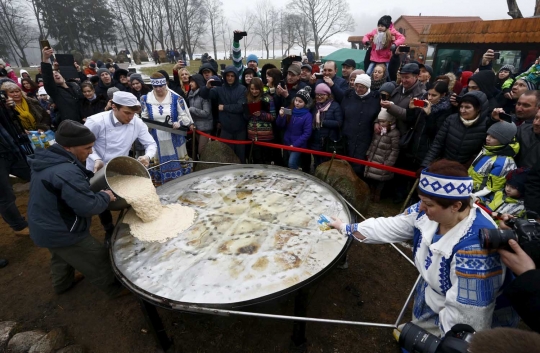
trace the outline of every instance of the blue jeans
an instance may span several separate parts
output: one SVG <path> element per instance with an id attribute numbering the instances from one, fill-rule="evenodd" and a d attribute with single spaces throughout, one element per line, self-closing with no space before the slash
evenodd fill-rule
<path id="1" fill-rule="evenodd" d="M 366 73 L 366 74 L 371 76 L 372 73 L 374 69 L 377 64 L 382 64 L 382 63 L 371 62 Z M 388 63 L 384 63 L 386 66 L 386 77 L 388 77 L 388 69 L 389 63 L 387 62 Z"/>
<path id="2" fill-rule="evenodd" d="M 286 152 L 286 156 L 288 160 L 288 166 L 289 168 L 294 170 L 298 170 L 299 166 L 300 156 L 301 158 L 301 153 L 299 152 L 283 151 Z"/>

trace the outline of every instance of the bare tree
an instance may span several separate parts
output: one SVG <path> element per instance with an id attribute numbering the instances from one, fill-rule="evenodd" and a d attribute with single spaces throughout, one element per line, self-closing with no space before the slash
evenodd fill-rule
<path id="1" fill-rule="evenodd" d="M 2 35 L 9 47 L 11 52 L 16 56 L 13 58 L 19 61 L 21 66 L 29 66 L 25 51 L 25 49 L 37 36 L 35 29 L 29 24 L 25 11 L 24 4 L 15 4 L 10 0 L 0 0 L 0 28 Z"/>
<path id="2" fill-rule="evenodd" d="M 217 40 L 221 34 L 221 28 L 220 24 L 223 18 L 222 11 L 223 3 L 219 0 L 204 0 L 205 6 L 208 12 L 208 17 L 210 24 L 210 33 L 211 35 L 214 54 L 214 58 L 217 60 L 218 59 L 217 54 Z"/>
<path id="3" fill-rule="evenodd" d="M 178 7 L 180 19 L 180 30 L 182 37 L 184 48 L 188 54 L 191 60 L 193 60 L 193 55 L 196 48 L 199 47 L 200 41 L 206 30 L 207 11 L 203 5 L 202 0 L 175 0 Z"/>
<path id="4" fill-rule="evenodd" d="M 269 59 L 269 47 L 272 42 L 272 34 L 274 26 L 273 21 L 274 17 L 273 13 L 275 12 L 273 5 L 269 2 L 265 0 L 259 0 L 256 5 L 257 11 L 255 15 L 255 25 L 254 27 L 255 33 L 261 40 L 262 44 L 266 50 L 267 59 Z"/>
<path id="5" fill-rule="evenodd" d="M 508 15 L 514 19 L 519 18 L 523 18 L 523 16 L 521 12 L 517 3 L 517 0 L 507 0 L 508 9 L 509 9 Z M 538 0 L 537 3 L 538 5 Z"/>
<path id="6" fill-rule="evenodd" d="M 318 59 L 319 55 L 319 47 L 327 41 L 333 35 L 354 29 L 354 20 L 349 13 L 349 6 L 346 0 L 337 0 L 333 1 L 321 0 L 294 0 L 289 4 L 288 8 L 294 10 L 300 15 L 307 19 L 312 29 L 314 40 L 315 54 Z"/>
<path id="7" fill-rule="evenodd" d="M 307 19 L 301 16 L 296 16 L 295 20 L 296 26 L 295 25 L 297 36 L 297 41 L 302 49 L 302 53 L 306 53 L 308 48 L 309 43 L 313 42 L 314 38 L 313 31 L 311 25 Z"/>
<path id="8" fill-rule="evenodd" d="M 253 31 L 255 26 L 255 18 L 253 14 L 248 10 L 246 10 L 237 15 L 237 19 L 241 26 L 242 30 L 247 32 L 249 34 L 243 38 L 244 49 L 244 53 L 247 53 L 248 47 L 252 45 L 254 38 L 255 40 L 256 35 L 253 35 Z"/>
<path id="9" fill-rule="evenodd" d="M 221 33 L 223 38 L 222 43 L 223 41 L 225 60 L 230 59 L 232 59 L 230 50 L 231 50 L 232 45 L 231 30 L 229 25 L 224 16 L 223 15 L 220 19 L 220 23 Z M 229 55 L 227 55 L 227 52 L 229 52 Z"/>
<path id="10" fill-rule="evenodd" d="M 281 16 L 280 26 L 282 47 L 282 49 L 285 44 L 285 51 L 282 50 L 282 55 L 290 55 L 289 51 L 293 47 L 296 42 L 296 28 L 297 24 L 300 19 L 300 16 L 292 14 L 286 14 Z"/>

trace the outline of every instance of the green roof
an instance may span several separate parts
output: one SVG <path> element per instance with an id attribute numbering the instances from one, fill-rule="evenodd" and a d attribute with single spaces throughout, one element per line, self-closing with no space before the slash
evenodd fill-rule
<path id="1" fill-rule="evenodd" d="M 341 76 L 341 67 L 343 62 L 348 59 L 353 59 L 356 63 L 356 69 L 364 69 L 364 59 L 367 52 L 366 50 L 353 49 L 347 48 L 343 48 L 337 50 L 330 54 L 325 56 L 322 60 L 323 64 L 327 61 L 332 61 L 336 62 L 337 70 L 338 70 L 337 74 Z"/>

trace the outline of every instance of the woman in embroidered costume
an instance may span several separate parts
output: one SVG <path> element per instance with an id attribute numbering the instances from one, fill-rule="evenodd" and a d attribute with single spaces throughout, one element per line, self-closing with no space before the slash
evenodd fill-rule
<path id="1" fill-rule="evenodd" d="M 159 73 L 154 73 L 151 77 L 151 84 L 154 90 L 141 97 L 141 102 L 142 110 L 141 114 L 142 118 L 165 122 L 169 116 L 172 129 L 179 129 L 181 126 L 186 127 L 193 127 L 193 120 L 186 104 L 182 97 L 168 89 L 165 77 Z M 152 129 L 151 133 L 158 145 L 157 164 L 161 164 L 173 160 L 187 160 L 186 140 L 185 136 L 174 134 L 164 131 Z M 150 169 L 150 174 L 155 185 L 161 185 L 171 180 L 191 172 L 191 164 L 176 162 L 172 162 L 155 169 Z"/>
<path id="2" fill-rule="evenodd" d="M 372 218 L 358 224 L 345 224 L 335 218 L 331 225 L 345 234 L 353 236 L 361 242 L 373 244 L 392 243 L 413 240 L 413 258 L 422 278 L 416 289 L 412 322 L 438 336 L 443 336 L 456 324 L 469 324 L 477 331 L 499 326 L 517 326 L 519 318 L 508 304 L 504 305 L 500 297 L 506 277 L 512 275 L 501 261 L 498 252 L 482 249 L 478 235 L 481 228 L 497 228 L 490 216 L 471 202 L 472 188 L 473 182 L 462 165 L 456 162 L 445 160 L 439 160 L 421 173 L 418 193 L 421 201 L 410 207 L 405 213 L 389 218 Z"/>

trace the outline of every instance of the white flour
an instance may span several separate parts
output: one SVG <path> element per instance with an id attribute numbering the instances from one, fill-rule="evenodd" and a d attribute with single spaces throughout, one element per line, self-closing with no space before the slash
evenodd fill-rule
<path id="1" fill-rule="evenodd" d="M 192 225 L 194 221 L 195 213 L 192 208 L 176 204 L 162 206 L 155 189 L 150 179 L 136 176 L 126 176 L 122 175 L 108 178 L 108 182 L 112 190 L 127 201 L 133 209 L 128 212 L 124 218 L 124 222 L 130 225 L 131 235 L 143 241 L 156 242 L 164 242 L 169 239 L 173 238 Z"/>

